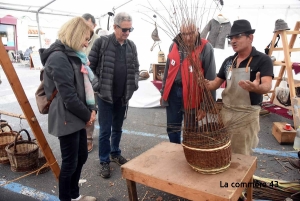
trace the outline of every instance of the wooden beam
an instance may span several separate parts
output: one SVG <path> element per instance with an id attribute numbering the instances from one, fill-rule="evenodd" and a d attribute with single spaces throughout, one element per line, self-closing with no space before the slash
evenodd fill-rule
<path id="1" fill-rule="evenodd" d="M 11 86 L 20 106 L 37 141 L 49 165 L 57 180 L 60 172 L 60 169 L 49 145 L 44 135 L 42 130 L 29 102 L 22 86 L 15 70 L 10 60 L 0 37 L 0 62 L 2 66 L 4 72 Z"/>
<path id="2" fill-rule="evenodd" d="M 20 114 L 16 114 L 8 112 L 7 112 L 0 110 L 0 114 L 2 114 L 8 116 L 14 117 L 22 119 L 26 119 L 26 117 L 24 115 Z"/>

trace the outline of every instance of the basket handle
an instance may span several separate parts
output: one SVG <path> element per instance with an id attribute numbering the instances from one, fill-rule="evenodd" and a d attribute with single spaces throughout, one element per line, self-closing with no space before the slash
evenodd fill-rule
<path id="1" fill-rule="evenodd" d="M 19 135 L 22 131 L 25 131 L 27 135 L 28 139 L 28 141 L 31 141 L 31 138 L 28 131 L 26 129 L 22 129 L 19 131 Z"/>
<path id="2" fill-rule="evenodd" d="M 28 141 L 31 141 L 31 138 L 27 130 L 25 129 L 21 129 L 17 134 L 15 137 L 14 146 L 14 153 L 18 152 L 17 151 L 16 148 L 16 144 L 18 137 L 22 131 L 25 131 L 27 135 L 28 139 Z"/>
<path id="3" fill-rule="evenodd" d="M 10 132 L 13 132 L 11 126 L 7 124 L 1 124 L 1 128 L 2 132 L 4 132 L 3 128 L 7 126 L 8 128 L 9 126 Z M 4 126 L 3 127 L 3 125 L 4 125 Z"/>

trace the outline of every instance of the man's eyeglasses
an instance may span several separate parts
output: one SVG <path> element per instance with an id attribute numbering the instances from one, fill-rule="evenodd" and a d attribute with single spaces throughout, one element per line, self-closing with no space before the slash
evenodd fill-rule
<path id="1" fill-rule="evenodd" d="M 122 32 L 126 33 L 127 31 L 131 32 L 135 29 L 133 27 L 129 28 L 121 28 L 119 25 L 115 25 L 122 30 Z"/>
<path id="2" fill-rule="evenodd" d="M 230 41 L 234 39 L 238 39 L 237 40 L 241 38 L 243 36 L 249 37 L 248 36 L 250 35 L 248 34 L 243 33 L 236 35 L 227 37 Z"/>

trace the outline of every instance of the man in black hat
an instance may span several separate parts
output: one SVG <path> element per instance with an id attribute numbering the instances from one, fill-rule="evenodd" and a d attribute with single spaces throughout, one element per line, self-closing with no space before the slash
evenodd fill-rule
<path id="1" fill-rule="evenodd" d="M 226 87 L 222 93 L 223 108 L 221 112 L 224 124 L 227 126 L 231 134 L 232 152 L 241 154 L 251 155 L 252 151 L 258 144 L 258 139 L 257 135 L 260 129 L 259 120 L 260 104 L 262 103 L 264 94 L 270 91 L 272 85 L 273 69 L 273 65 L 269 56 L 256 50 L 252 45 L 255 29 L 252 29 L 248 20 L 236 20 L 234 23 L 228 36 L 235 54 L 225 59 L 214 81 L 210 81 L 206 80 L 207 86 L 210 90 L 214 90 L 220 87 L 223 82 L 226 81 Z M 230 129 L 231 125 L 234 129 Z"/>

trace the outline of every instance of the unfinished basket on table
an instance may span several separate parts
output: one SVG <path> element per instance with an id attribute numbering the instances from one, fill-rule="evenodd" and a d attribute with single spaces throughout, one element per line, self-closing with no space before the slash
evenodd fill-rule
<path id="1" fill-rule="evenodd" d="M 38 165 L 38 154 L 39 148 L 37 144 L 31 140 L 30 136 L 27 130 L 23 129 L 17 134 L 17 135 L 14 142 L 6 146 L 5 150 L 6 150 L 11 166 L 11 170 L 15 172 L 22 172 L 31 171 L 37 169 Z M 25 140 L 17 141 L 18 136 L 19 136 L 22 131 L 26 132 L 28 139 L 29 140 Z"/>
<path id="2" fill-rule="evenodd" d="M 0 133 L 0 164 L 9 163 L 9 159 L 6 152 L 5 147 L 11 143 L 13 143 L 18 133 L 16 131 L 12 131 L 12 129 L 8 124 L 4 126 L 7 128 L 11 129 L 9 131 Z"/>
<path id="3" fill-rule="evenodd" d="M 193 169 L 201 173 L 206 174 L 216 174 L 224 171 L 229 168 L 231 159 L 231 145 L 229 135 L 224 135 L 226 132 L 225 128 L 218 130 L 214 130 L 214 128 L 219 127 L 214 125 L 216 123 L 209 123 L 199 127 L 196 133 L 188 130 L 184 130 L 183 135 L 183 141 L 182 143 L 184 151 L 185 156 L 188 163 Z"/>

